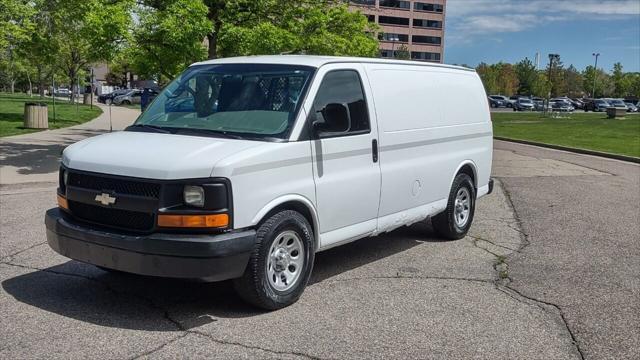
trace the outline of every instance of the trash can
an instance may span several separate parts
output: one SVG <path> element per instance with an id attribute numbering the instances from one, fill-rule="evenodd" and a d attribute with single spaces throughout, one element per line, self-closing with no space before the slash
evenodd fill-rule
<path id="1" fill-rule="evenodd" d="M 92 104 L 92 101 L 93 93 L 89 92 L 90 93 L 87 93 L 85 91 L 83 99 L 83 104 L 88 105 Z"/>
<path id="2" fill-rule="evenodd" d="M 24 128 L 43 129 L 48 129 L 48 107 L 46 103 L 34 103 L 30 102 L 25 104 L 24 109 Z"/>
<path id="3" fill-rule="evenodd" d="M 625 117 L 627 110 L 626 108 L 620 107 L 608 107 L 606 110 L 607 116 L 612 119 L 614 118 L 618 118 Z"/>

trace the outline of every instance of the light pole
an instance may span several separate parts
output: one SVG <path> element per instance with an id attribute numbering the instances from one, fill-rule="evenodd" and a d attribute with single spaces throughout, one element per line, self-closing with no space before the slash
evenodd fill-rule
<path id="1" fill-rule="evenodd" d="M 392 58 L 396 59 L 395 50 L 395 44 L 398 40 L 399 42 L 399 36 L 396 34 L 392 34 L 392 35 L 389 39 L 392 43 Z"/>
<path id="2" fill-rule="evenodd" d="M 595 57 L 594 72 L 592 97 L 595 98 L 595 91 L 597 72 L 597 66 L 598 58 L 600 55 L 600 53 L 594 53 L 591 55 Z"/>

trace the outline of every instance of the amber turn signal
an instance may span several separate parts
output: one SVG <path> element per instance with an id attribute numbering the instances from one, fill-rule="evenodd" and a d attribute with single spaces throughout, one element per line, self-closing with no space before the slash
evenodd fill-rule
<path id="1" fill-rule="evenodd" d="M 68 203 L 66 198 L 60 195 L 57 195 L 57 202 L 59 207 L 68 210 L 69 208 Z"/>
<path id="2" fill-rule="evenodd" d="M 229 222 L 229 218 L 228 214 L 212 214 L 210 215 L 158 215 L 158 226 L 163 227 L 168 227 L 205 228 L 219 228 L 228 226 Z"/>

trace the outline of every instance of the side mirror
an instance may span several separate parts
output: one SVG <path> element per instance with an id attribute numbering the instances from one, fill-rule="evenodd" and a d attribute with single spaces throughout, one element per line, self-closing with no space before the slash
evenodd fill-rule
<path id="1" fill-rule="evenodd" d="M 346 132 L 350 129 L 350 116 L 348 108 L 345 105 L 337 103 L 330 103 L 325 106 L 325 108 L 320 111 L 324 120 L 323 122 L 316 120 L 313 123 L 314 133 L 319 136 L 322 135 L 328 135 Z"/>

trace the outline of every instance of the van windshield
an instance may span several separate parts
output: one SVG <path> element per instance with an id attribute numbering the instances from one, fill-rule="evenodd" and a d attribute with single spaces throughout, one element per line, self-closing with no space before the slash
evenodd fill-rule
<path id="1" fill-rule="evenodd" d="M 147 109 L 127 131 L 148 131 L 143 129 L 154 129 L 159 132 L 186 133 L 199 135 L 274 141 L 288 137 L 315 68 L 303 66 L 268 64 L 220 64 L 218 65 L 199 65 L 190 67 L 163 90 Z"/>

